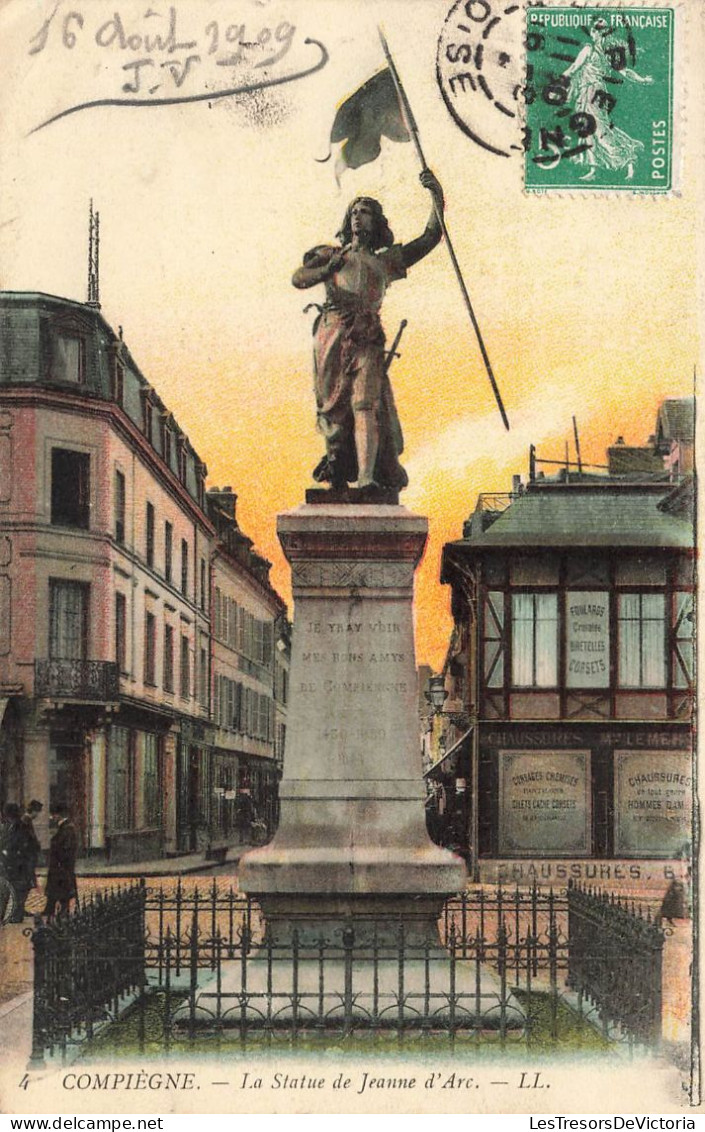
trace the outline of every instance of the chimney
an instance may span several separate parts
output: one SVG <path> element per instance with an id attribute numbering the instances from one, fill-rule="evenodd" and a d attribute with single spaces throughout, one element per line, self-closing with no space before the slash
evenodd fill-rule
<path id="1" fill-rule="evenodd" d="M 517 474 L 512 476 L 512 493 L 516 495 L 520 494 L 522 485 L 521 476 Z"/>
<path id="2" fill-rule="evenodd" d="M 214 487 L 207 492 L 208 499 L 211 501 L 234 522 L 236 522 L 236 508 L 237 496 L 231 485 L 227 485 L 222 488 Z"/>

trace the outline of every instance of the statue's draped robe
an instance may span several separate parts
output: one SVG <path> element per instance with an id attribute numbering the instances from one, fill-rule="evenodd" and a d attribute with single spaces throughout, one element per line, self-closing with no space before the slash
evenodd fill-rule
<path id="1" fill-rule="evenodd" d="M 374 477 L 378 485 L 398 489 L 406 485 L 407 478 L 397 459 L 403 449 L 403 438 L 385 365 L 385 337 L 378 314 L 387 288 L 393 282 L 406 276 L 401 245 L 377 252 L 348 249 L 344 264 L 326 282 L 326 301 L 314 325 L 314 379 L 318 428 L 325 438 L 327 454 L 313 474 L 320 480 L 337 478 L 350 482 L 357 480 L 357 460 L 355 448 L 354 415 L 356 410 L 375 410 L 379 424 L 379 445 Z M 304 257 L 304 266 L 321 266 L 340 248 L 323 246 L 314 249 Z"/>

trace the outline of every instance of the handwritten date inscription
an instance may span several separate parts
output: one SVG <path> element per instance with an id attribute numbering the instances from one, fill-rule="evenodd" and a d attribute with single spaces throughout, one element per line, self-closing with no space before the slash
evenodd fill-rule
<path id="1" fill-rule="evenodd" d="M 284 19 L 263 23 L 232 18 L 232 14 L 214 19 L 213 10 L 197 24 L 190 9 L 191 22 L 183 21 L 175 4 L 165 9 L 147 8 L 141 16 L 127 15 L 116 9 L 109 18 L 97 18 L 80 8 L 59 12 L 59 3 L 28 43 L 28 54 L 34 56 L 67 51 L 94 56 L 96 48 L 118 61 L 120 89 L 102 97 L 72 105 L 39 125 L 36 130 L 79 110 L 106 105 L 165 105 L 177 102 L 213 100 L 290 82 L 314 73 L 326 64 L 329 55 L 321 42 L 300 36 L 295 25 Z M 284 72 L 279 66 L 299 43 L 317 46 L 320 58 L 300 69 Z"/>

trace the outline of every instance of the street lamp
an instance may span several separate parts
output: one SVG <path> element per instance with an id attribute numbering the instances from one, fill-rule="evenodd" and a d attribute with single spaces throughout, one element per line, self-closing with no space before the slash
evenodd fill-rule
<path id="1" fill-rule="evenodd" d="M 456 727 L 466 729 L 471 725 L 472 718 L 464 709 L 444 710 L 444 706 L 449 694 L 445 686 L 445 677 L 441 674 L 429 677 L 428 689 L 424 694 L 427 701 L 432 707 L 434 716 L 441 716 L 448 719 Z"/>
<path id="2" fill-rule="evenodd" d="M 440 713 L 448 696 L 448 692 L 445 687 L 445 680 L 443 675 L 436 675 L 430 677 L 428 681 L 428 689 L 425 693 L 426 700 L 430 703 L 434 710 L 434 714 Z"/>

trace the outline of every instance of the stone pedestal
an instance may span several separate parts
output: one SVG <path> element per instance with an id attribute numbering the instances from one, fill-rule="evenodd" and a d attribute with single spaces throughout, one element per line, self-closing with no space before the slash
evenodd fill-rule
<path id="1" fill-rule="evenodd" d="M 412 608 L 414 573 L 425 548 L 428 522 L 397 505 L 324 504 L 305 505 L 279 517 L 278 532 L 292 571 L 295 603 L 284 775 L 280 789 L 281 815 L 278 833 L 268 846 L 246 853 L 239 865 L 240 889 L 257 897 L 267 925 L 266 937 L 250 955 L 224 964 L 223 971 L 204 983 L 192 1007 L 184 1005 L 175 1013 L 175 1025 L 267 1025 L 356 1026 L 518 1028 L 524 1017 L 501 980 L 478 962 L 469 965 L 451 958 L 439 942 L 438 921 L 446 897 L 463 889 L 467 873 L 460 859 L 433 844 L 426 833 Z"/>
<path id="2" fill-rule="evenodd" d="M 247 853 L 240 865 L 240 887 L 258 898 L 277 921 L 275 895 L 296 894 L 299 913 L 309 896 L 319 915 L 326 916 L 324 895 L 336 895 L 329 908 L 354 912 L 357 897 L 420 895 L 435 908 L 466 883 L 463 862 L 431 842 L 425 828 L 412 605 L 414 571 L 422 556 L 427 536 L 427 521 L 399 506 L 305 505 L 278 518 L 278 534 L 291 567 L 295 604 L 284 776 L 280 786 L 281 820 L 275 839 L 267 847 Z"/>

